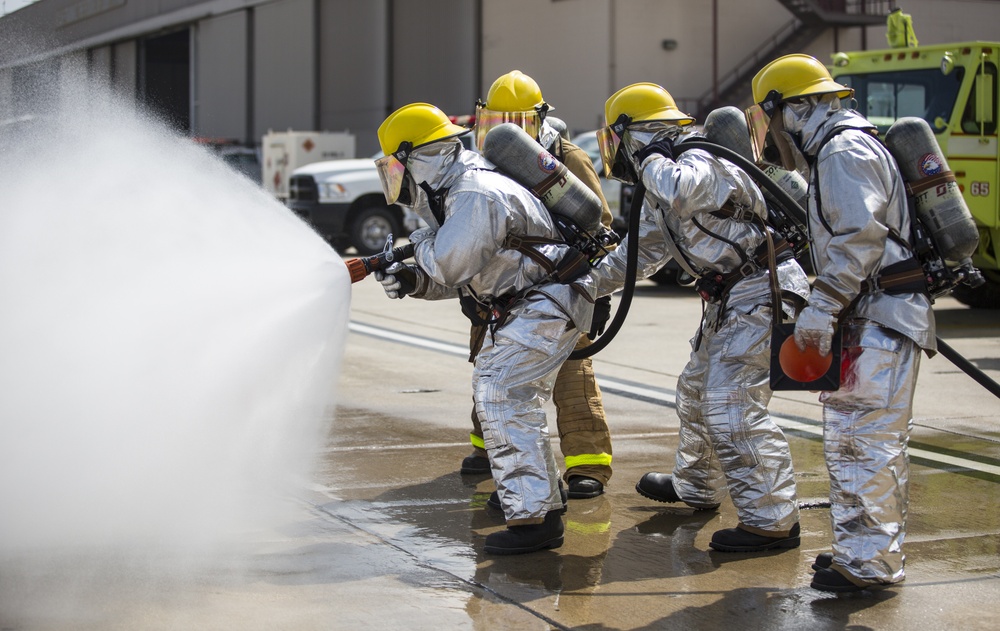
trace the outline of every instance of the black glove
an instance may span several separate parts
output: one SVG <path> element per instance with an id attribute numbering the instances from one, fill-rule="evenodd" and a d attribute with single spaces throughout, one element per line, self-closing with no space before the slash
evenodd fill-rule
<path id="1" fill-rule="evenodd" d="M 384 290 L 389 298 L 401 299 L 415 291 L 417 282 L 416 271 L 414 267 L 409 265 L 397 262 L 392 264 L 384 271 L 376 271 L 374 274 L 376 278 L 382 285 Z"/>
<path id="2" fill-rule="evenodd" d="M 674 144 L 672 140 L 668 139 L 664 139 L 649 144 L 635 152 L 634 158 L 637 169 L 643 163 L 645 159 L 654 154 L 660 154 L 672 160 L 674 159 Z"/>
<path id="3" fill-rule="evenodd" d="M 610 318 L 611 312 L 611 295 L 598 298 L 595 302 L 591 328 L 587 336 L 591 341 L 604 333 L 605 327 Z"/>

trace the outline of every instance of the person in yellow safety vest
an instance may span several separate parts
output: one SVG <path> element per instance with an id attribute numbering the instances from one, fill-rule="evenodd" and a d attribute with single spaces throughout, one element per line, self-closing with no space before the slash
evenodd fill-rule
<path id="1" fill-rule="evenodd" d="M 911 15 L 903 13 L 901 8 L 895 8 L 887 17 L 887 29 L 886 34 L 888 45 L 893 48 L 915 47 L 919 44 L 913 29 L 912 20 Z"/>
<path id="2" fill-rule="evenodd" d="M 599 388 L 590 358 L 565 361 L 557 376 L 553 392 L 561 450 L 564 456 L 568 498 L 591 498 L 602 494 L 612 474 L 612 443 Z M 518 69 L 498 77 L 488 92 L 486 103 L 477 103 L 476 126 L 476 141 L 480 149 L 487 132 L 497 125 L 509 122 L 516 123 L 560 161 L 599 197 L 602 205 L 601 223 L 610 229 L 612 216 L 602 190 L 598 174 L 586 152 L 566 140 L 546 119 L 546 114 L 554 108 L 547 104 L 536 81 Z M 462 461 L 461 472 L 465 474 L 484 474 L 490 472 L 490 466 L 483 444 L 483 433 L 478 417 L 473 407 L 471 440 L 474 451 Z M 472 324 L 472 360 L 475 356 L 477 342 L 486 332 L 486 325 Z M 603 310 L 605 321 L 610 312 L 610 297 L 600 300 L 595 310 Z M 580 334 L 576 350 L 590 345 L 593 334 Z"/>

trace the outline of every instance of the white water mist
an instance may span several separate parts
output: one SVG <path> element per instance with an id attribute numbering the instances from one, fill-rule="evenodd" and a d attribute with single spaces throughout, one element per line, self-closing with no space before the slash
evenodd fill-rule
<path id="1" fill-rule="evenodd" d="M 207 152 L 106 92 L 63 72 L 58 102 L 38 109 L 44 114 L 0 129 L 0 527 L 0 557 L 107 548 L 197 551 L 274 522 L 309 472 L 315 447 L 322 444 L 346 329 L 350 284 L 339 256 L 285 207 Z"/>

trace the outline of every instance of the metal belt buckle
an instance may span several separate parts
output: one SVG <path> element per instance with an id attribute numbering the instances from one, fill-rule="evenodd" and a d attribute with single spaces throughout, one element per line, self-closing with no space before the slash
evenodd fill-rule
<path id="1" fill-rule="evenodd" d="M 754 219 L 755 215 L 750 207 L 742 206 L 734 206 L 734 220 L 741 222 L 749 222 Z"/>
<path id="2" fill-rule="evenodd" d="M 739 272 L 744 278 L 749 276 L 756 272 L 759 268 L 755 262 L 750 260 L 745 263 L 739 268 Z"/>

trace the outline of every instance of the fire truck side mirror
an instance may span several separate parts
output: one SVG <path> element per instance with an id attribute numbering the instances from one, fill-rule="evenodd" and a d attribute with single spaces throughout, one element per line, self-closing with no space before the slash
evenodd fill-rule
<path id="1" fill-rule="evenodd" d="M 945 52 L 941 60 L 940 69 L 943 75 L 949 75 L 953 71 L 954 67 L 954 58 L 951 52 Z"/>

